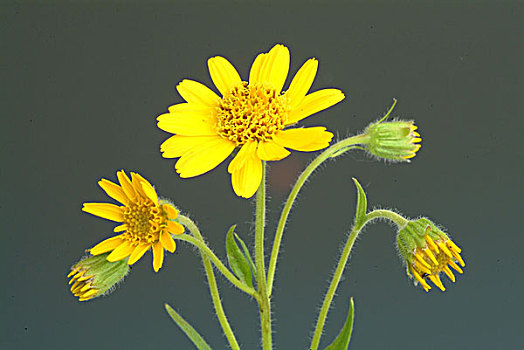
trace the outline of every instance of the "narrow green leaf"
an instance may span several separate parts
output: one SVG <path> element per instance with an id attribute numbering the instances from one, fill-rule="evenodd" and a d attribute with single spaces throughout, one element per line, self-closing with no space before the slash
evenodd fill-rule
<path id="1" fill-rule="evenodd" d="M 166 302 L 165 308 L 168 313 L 173 320 L 180 328 L 193 343 L 198 350 L 211 350 L 211 348 L 205 341 L 199 333 L 179 314 L 168 304 Z"/>
<path id="2" fill-rule="evenodd" d="M 234 232 L 235 239 L 239 241 L 241 243 L 245 258 L 246 256 L 250 265 L 253 276 L 256 276 L 256 268 L 251 256 L 249 250 L 246 245 L 240 237 L 235 233 Z"/>
<path id="3" fill-rule="evenodd" d="M 361 226 L 364 222 L 367 211 L 367 200 L 366 195 L 362 187 L 355 177 L 353 180 L 357 188 L 357 204 L 356 208 L 355 221 L 354 223 L 355 227 L 361 228 Z"/>
<path id="4" fill-rule="evenodd" d="M 249 263 L 239 247 L 235 239 L 234 234 L 234 229 L 236 228 L 236 224 L 229 229 L 226 238 L 226 246 L 227 258 L 230 266 L 233 271 L 238 278 L 244 283 L 250 287 L 253 287 L 253 277 L 251 269 Z"/>
<path id="5" fill-rule="evenodd" d="M 352 332 L 354 315 L 354 305 L 353 298 L 350 298 L 350 304 L 347 318 L 343 327 L 337 337 L 325 350 L 347 350 L 349 346 L 350 341 Z"/>

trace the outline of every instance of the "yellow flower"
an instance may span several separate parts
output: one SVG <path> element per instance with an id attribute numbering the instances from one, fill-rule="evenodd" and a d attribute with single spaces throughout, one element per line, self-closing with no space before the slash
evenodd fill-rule
<path id="1" fill-rule="evenodd" d="M 210 75 L 222 98 L 200 82 L 185 79 L 177 86 L 177 90 L 186 102 L 169 107 L 169 112 L 158 117 L 158 128 L 174 134 L 160 146 L 164 158 L 179 158 L 174 169 L 184 178 L 198 176 L 213 169 L 238 149 L 234 159 L 229 163 L 228 171 L 231 175 L 233 189 L 238 196 L 249 198 L 255 193 L 261 181 L 262 171 L 262 161 L 276 161 L 287 157 L 290 153 L 286 148 L 301 151 L 316 151 L 328 146 L 333 136 L 325 127 L 317 127 L 286 129 L 300 121 L 343 100 L 344 95 L 339 89 L 325 89 L 307 94 L 314 80 L 318 66 L 317 60 L 313 58 L 305 62 L 295 76 L 286 92 L 281 92 L 289 71 L 290 57 L 288 48 L 278 43 L 267 53 L 260 53 L 254 61 L 249 74 L 249 82 L 243 81 L 233 65 L 226 59 L 220 56 L 209 58 L 208 65 Z"/>
<path id="2" fill-rule="evenodd" d="M 98 255 L 111 251 L 107 258 L 111 263 L 129 257 L 128 264 L 132 265 L 142 257 L 145 252 L 152 248 L 153 252 L 153 267 L 156 272 L 162 267 L 165 249 L 171 252 L 175 252 L 176 246 L 171 234 L 181 234 L 184 230 L 183 226 L 173 220 L 178 216 L 178 212 L 171 204 L 159 199 L 155 190 L 151 184 L 139 174 L 131 172 L 131 180 L 123 170 L 116 173 L 120 186 L 103 178 L 98 184 L 108 195 L 122 204 L 121 206 L 108 203 L 84 203 L 82 210 L 91 214 L 120 223 L 113 231 L 124 233 L 102 241 L 90 250 L 91 255 Z"/>
<path id="3" fill-rule="evenodd" d="M 407 274 L 415 278 L 417 285 L 419 282 L 427 293 L 431 288 L 427 281 L 429 280 L 442 291 L 446 290 L 439 276 L 441 272 L 445 273 L 452 282 L 455 282 L 455 277 L 450 267 L 462 275 L 465 263 L 460 254 L 461 250 L 449 237 L 432 222 L 426 218 L 422 218 L 409 221 L 399 232 L 397 239 L 397 246 L 407 266 Z"/>

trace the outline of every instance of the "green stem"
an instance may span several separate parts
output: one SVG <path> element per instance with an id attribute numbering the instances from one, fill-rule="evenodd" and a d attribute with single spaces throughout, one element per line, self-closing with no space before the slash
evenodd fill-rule
<path id="1" fill-rule="evenodd" d="M 404 226 L 409 222 L 405 218 L 398 214 L 390 210 L 374 210 L 366 214 L 366 221 L 368 222 L 372 220 L 380 218 L 384 218 L 393 221 L 398 227 L 400 229 L 404 228 Z"/>
<path id="2" fill-rule="evenodd" d="M 266 164 L 263 160 L 262 165 L 262 179 L 256 194 L 256 211 L 255 244 L 255 263 L 257 271 L 257 290 L 260 298 L 258 299 L 260 315 L 262 342 L 264 350 L 272 350 L 271 317 L 270 302 L 267 291 L 267 290 L 264 255 L 264 240 L 265 210 L 266 201 L 265 190 Z"/>
<path id="3" fill-rule="evenodd" d="M 299 177 L 287 199 L 278 224 L 273 244 L 268 271 L 268 275 L 267 282 L 268 286 L 267 290 L 269 295 L 271 295 L 272 291 L 278 255 L 284 230 L 290 211 L 299 192 L 309 177 L 325 160 L 338 156 L 355 147 L 355 145 L 365 143 L 367 135 L 357 135 L 338 142 L 327 149 L 323 152 L 308 165 L 304 171 Z"/>
<path id="4" fill-rule="evenodd" d="M 173 235 L 173 239 L 184 241 L 192 244 L 201 250 L 200 251 L 207 255 L 211 260 L 218 270 L 234 285 L 241 290 L 248 294 L 257 299 L 258 295 L 254 288 L 248 286 L 243 283 L 232 273 L 230 271 L 214 253 L 204 242 L 190 235 L 186 234 L 180 235 Z"/>
<path id="5" fill-rule="evenodd" d="M 383 218 L 391 220 L 400 227 L 402 227 L 406 225 L 408 221 L 398 214 L 389 210 L 373 210 L 366 215 L 361 225 L 357 226 L 354 226 L 348 238 L 341 255 L 331 282 L 323 302 L 323 304 L 318 317 L 311 345 L 309 350 L 317 350 L 320 342 L 320 338 L 322 334 L 326 318 L 338 286 L 351 252 L 354 242 L 364 226 L 371 221 L 379 218 Z"/>
<path id="6" fill-rule="evenodd" d="M 209 286 L 209 288 L 213 303 L 217 317 L 232 350 L 240 350 L 240 348 L 233 332 L 225 314 L 220 297 L 214 273 L 211 263 L 207 255 L 201 252 L 201 256 Z M 195 237 L 203 242 L 204 241 L 199 229 L 193 221 L 187 217 L 180 215 L 177 220 L 183 225 L 186 226 Z"/>

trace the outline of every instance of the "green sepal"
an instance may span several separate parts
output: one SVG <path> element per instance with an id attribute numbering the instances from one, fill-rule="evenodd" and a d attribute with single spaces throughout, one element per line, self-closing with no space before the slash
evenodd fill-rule
<path id="1" fill-rule="evenodd" d="M 364 224 L 367 212 L 367 198 L 365 193 L 362 187 L 356 178 L 352 178 L 357 188 L 357 202 L 355 218 L 354 225 L 355 227 L 360 229 L 362 226 Z"/>
<path id="2" fill-rule="evenodd" d="M 211 348 L 197 331 L 179 314 L 167 303 L 164 305 L 166 310 L 172 319 L 180 328 L 193 343 L 198 350 L 211 350 Z"/>
<path id="3" fill-rule="evenodd" d="M 352 332 L 354 316 L 354 305 L 353 298 L 350 298 L 350 304 L 347 318 L 343 327 L 337 337 L 329 346 L 324 349 L 326 350 L 347 350 L 349 346 L 350 341 Z"/>
<path id="4" fill-rule="evenodd" d="M 250 257 L 248 262 L 248 260 L 238 245 L 235 239 L 235 236 L 241 243 L 247 256 L 249 257 L 249 252 L 243 241 L 233 232 L 236 227 L 234 224 L 229 230 L 226 237 L 226 247 L 227 257 L 229 264 L 231 268 L 235 274 L 239 279 L 241 281 L 249 287 L 253 287 L 253 275 L 249 264 L 253 264 Z"/>

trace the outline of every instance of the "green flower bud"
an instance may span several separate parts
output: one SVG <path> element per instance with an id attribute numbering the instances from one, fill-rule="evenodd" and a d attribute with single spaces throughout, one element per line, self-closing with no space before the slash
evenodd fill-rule
<path id="1" fill-rule="evenodd" d="M 70 291 L 81 301 L 89 300 L 110 292 L 114 286 L 122 280 L 128 273 L 130 269 L 126 259 L 121 260 L 114 262 L 107 261 L 108 253 L 86 257 L 71 267 L 71 271 L 67 277 L 71 278 L 68 284 L 72 285 Z"/>
<path id="2" fill-rule="evenodd" d="M 369 125 L 364 133 L 367 137 L 366 148 L 370 153 L 379 158 L 397 161 L 407 161 L 416 155 L 416 153 L 421 147 L 420 143 L 422 140 L 419 133 L 415 131 L 417 128 L 413 121 L 380 121 Z"/>
<path id="3" fill-rule="evenodd" d="M 427 293 L 431 288 L 427 281 L 430 281 L 444 292 L 445 290 L 439 276 L 441 272 L 444 272 L 452 282 L 455 282 L 455 277 L 450 267 L 462 275 L 463 272 L 461 268 L 465 266 L 464 261 L 460 255 L 461 249 L 441 230 L 432 222 L 426 218 L 409 221 L 399 232 L 397 238 L 397 246 L 402 257 L 407 266 L 407 275 L 415 278 L 415 284 L 420 283 Z"/>

